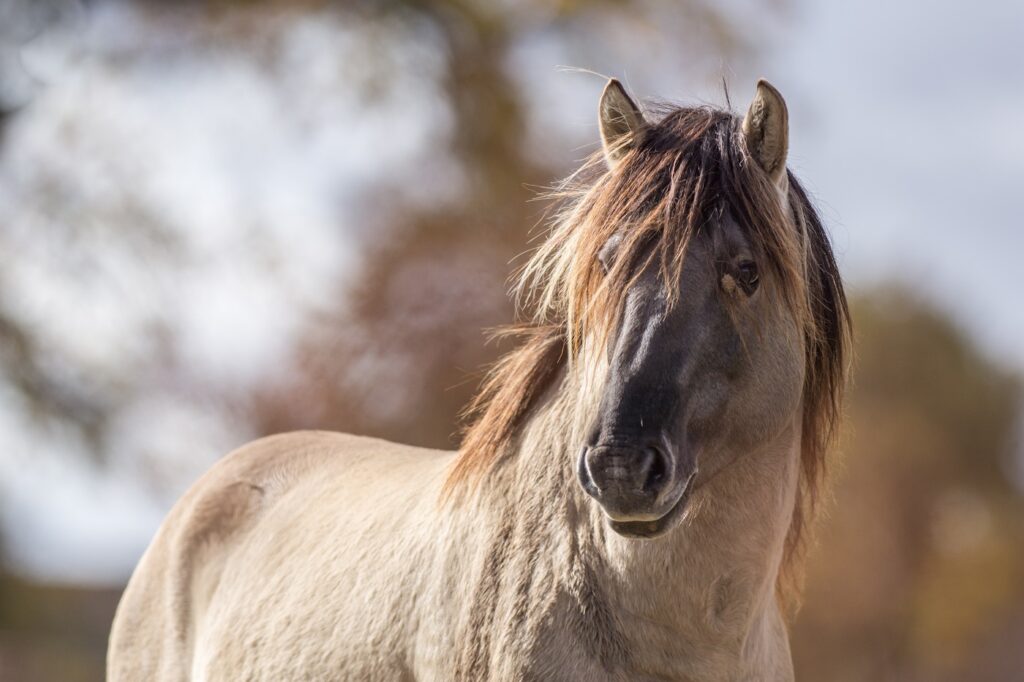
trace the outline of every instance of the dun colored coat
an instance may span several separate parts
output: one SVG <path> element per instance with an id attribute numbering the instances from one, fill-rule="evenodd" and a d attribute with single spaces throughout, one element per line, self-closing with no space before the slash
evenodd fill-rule
<path id="1" fill-rule="evenodd" d="M 460 452 L 434 451 L 349 435 L 313 432 L 273 436 L 249 444 L 220 461 L 177 502 L 136 569 L 119 606 L 109 641 L 109 681 L 362 680 L 792 680 L 793 674 L 784 612 L 824 457 L 839 411 L 848 335 L 846 302 L 826 234 L 803 190 L 786 167 L 788 123 L 785 101 L 763 80 L 744 119 L 712 108 L 670 108 L 648 118 L 613 79 L 598 107 L 603 150 L 560 188 L 564 207 L 520 280 L 521 345 L 495 366 L 470 410 L 472 420 Z"/>

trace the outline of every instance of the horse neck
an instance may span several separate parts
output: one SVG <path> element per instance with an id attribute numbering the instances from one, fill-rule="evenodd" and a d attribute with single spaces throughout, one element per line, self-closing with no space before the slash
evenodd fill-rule
<path id="1" fill-rule="evenodd" d="M 599 599 L 614 616 L 604 627 L 616 630 L 595 635 L 607 642 L 618 638 L 631 659 L 651 657 L 639 663 L 650 671 L 687 659 L 700 670 L 672 671 L 705 679 L 731 675 L 742 661 L 755 668 L 776 663 L 788 667 L 788 643 L 775 592 L 784 542 L 795 504 L 800 441 L 799 418 L 781 435 L 753 451 L 730 453 L 721 460 L 732 462 L 697 487 L 679 527 L 655 540 L 628 540 L 610 530 L 601 510 L 582 492 L 573 471 L 584 428 L 576 396 L 585 394 L 565 379 L 523 427 L 515 453 L 501 479 L 504 500 L 517 506 L 517 514 L 531 517 L 519 527 L 533 535 L 533 544 L 548 543 L 567 584 L 588 599 Z M 596 604 L 579 604 L 593 614 Z M 591 585 L 578 586 L 581 574 Z"/>
<path id="2" fill-rule="evenodd" d="M 699 482 L 680 526 L 663 537 L 648 542 L 625 539 L 606 529 L 602 537 L 610 592 L 629 618 L 625 628 L 636 646 L 665 651 L 689 647 L 705 667 L 693 675 L 696 679 L 714 679 L 731 666 L 745 663 L 755 669 L 767 665 L 766 659 L 789 665 L 788 642 L 776 590 L 785 539 L 795 505 L 799 458 L 799 430 L 794 426 L 775 440 L 751 452 L 735 453 L 735 459 L 707 481 Z M 598 513 L 590 515 L 596 526 L 606 528 Z M 764 679 L 784 679 L 781 674 Z"/>

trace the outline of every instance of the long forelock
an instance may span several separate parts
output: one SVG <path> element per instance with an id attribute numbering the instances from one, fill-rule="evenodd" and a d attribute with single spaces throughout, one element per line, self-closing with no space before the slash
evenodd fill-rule
<path id="1" fill-rule="evenodd" d="M 614 327 L 633 279 L 652 261 L 658 265 L 670 303 L 680 294 L 676 287 L 690 241 L 701 229 L 712 229 L 721 213 L 728 209 L 746 226 L 752 239 L 762 248 L 783 287 L 786 301 L 798 320 L 807 320 L 809 307 L 803 267 L 804 246 L 793 230 L 780 230 L 779 225 L 788 221 L 774 195 L 775 190 L 762 172 L 753 170 L 739 138 L 737 119 L 730 114 L 708 108 L 676 109 L 650 130 L 642 144 L 625 157 L 615 172 L 601 172 L 595 180 L 589 180 L 587 170 L 603 169 L 604 160 L 598 153 L 553 194 L 564 202 L 550 235 L 524 269 L 515 290 L 520 306 L 534 323 L 564 325 L 570 358 L 577 352 L 584 337 L 594 335 L 603 342 Z M 620 238 L 612 270 L 605 272 L 597 255 L 615 234 Z"/>

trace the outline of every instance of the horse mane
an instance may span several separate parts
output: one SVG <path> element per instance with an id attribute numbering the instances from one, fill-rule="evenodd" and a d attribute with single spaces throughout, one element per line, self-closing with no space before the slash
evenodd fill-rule
<path id="1" fill-rule="evenodd" d="M 523 321 L 504 332 L 521 338 L 521 344 L 494 364 L 463 415 L 468 423 L 459 454 L 445 484 L 446 494 L 480 476 L 515 450 L 511 444 L 531 410 L 561 370 L 571 364 L 588 336 L 603 346 L 612 332 L 631 281 L 645 265 L 657 261 L 669 294 L 673 297 L 689 240 L 701 230 L 713 229 L 717 212 L 730 210 L 762 253 L 781 288 L 784 302 L 804 330 L 807 374 L 803 391 L 801 462 L 796 508 L 787 534 L 778 591 L 781 597 L 795 597 L 799 590 L 798 572 L 824 471 L 825 457 L 838 425 L 849 351 L 850 321 L 845 295 L 827 234 L 802 185 L 789 173 L 789 216 L 785 215 L 775 186 L 747 151 L 735 114 L 709 107 L 668 107 L 612 172 L 607 170 L 600 151 L 552 192 L 560 207 L 553 216 L 550 233 L 521 272 L 514 290 Z M 614 265 L 605 273 L 597 254 L 614 234 L 619 238 Z"/>

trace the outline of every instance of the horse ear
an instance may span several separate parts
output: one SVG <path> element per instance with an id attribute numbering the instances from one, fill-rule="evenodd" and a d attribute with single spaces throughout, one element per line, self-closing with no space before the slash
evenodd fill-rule
<path id="1" fill-rule="evenodd" d="M 760 79 L 757 84 L 755 95 L 742 124 L 742 131 L 748 151 L 777 186 L 784 189 L 787 182 L 786 169 L 786 161 L 788 150 L 788 111 L 784 100 L 779 91 L 764 79 Z"/>
<path id="2" fill-rule="evenodd" d="M 642 113 L 626 92 L 618 80 L 613 78 L 608 81 L 601 96 L 599 107 L 599 122 L 604 154 L 608 166 L 612 170 L 621 160 L 638 142 L 647 125 Z"/>

